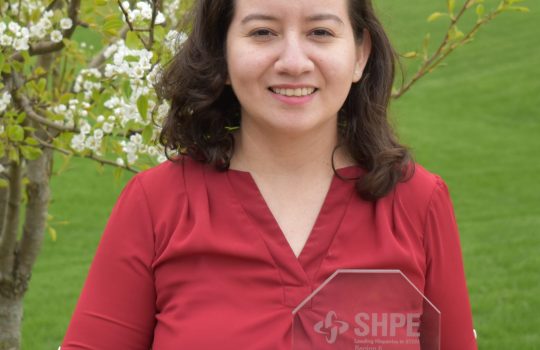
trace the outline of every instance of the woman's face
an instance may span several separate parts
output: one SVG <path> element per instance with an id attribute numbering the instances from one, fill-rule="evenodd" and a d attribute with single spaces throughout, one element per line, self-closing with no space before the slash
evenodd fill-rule
<path id="1" fill-rule="evenodd" d="M 343 104 L 353 83 L 360 79 L 368 57 L 371 43 L 366 31 L 361 45 L 357 45 L 348 14 L 347 0 L 235 0 L 235 13 L 227 34 L 226 54 L 230 83 L 241 105 L 242 128 L 252 130 L 256 127 L 259 131 L 284 133 L 297 135 L 326 128 L 337 130 L 337 112 Z"/>

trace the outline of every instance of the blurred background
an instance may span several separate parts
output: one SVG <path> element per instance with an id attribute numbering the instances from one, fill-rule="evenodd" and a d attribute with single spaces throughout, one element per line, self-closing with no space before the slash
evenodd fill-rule
<path id="1" fill-rule="evenodd" d="M 455 52 L 445 61 L 446 65 L 420 80 L 408 93 L 392 103 L 391 116 L 403 142 L 411 147 L 417 161 L 429 170 L 442 176 L 449 186 L 457 216 L 475 325 L 480 349 L 540 349 L 540 275 L 540 44 L 540 2 L 526 1 L 531 13 L 506 13 L 482 29 L 473 42 Z M 111 168 L 100 174 L 91 162 L 73 159 L 68 170 L 61 175 L 52 177 L 52 199 L 50 210 L 58 236 L 54 242 L 48 235 L 34 270 L 25 302 L 23 326 L 23 350 L 56 349 L 62 340 L 108 217 L 116 199 L 130 175 L 126 173 L 119 182 L 114 182 Z M 424 34 L 430 31 L 433 45 L 439 41 L 448 24 L 444 19 L 429 23 L 425 20 L 433 11 L 446 11 L 446 0 L 417 0 L 413 2 L 392 0 L 373 0 L 398 52 L 421 50 Z M 87 30 L 77 30 L 75 39 L 93 46 L 96 51 L 100 48 L 100 37 Z M 416 61 L 403 58 L 408 77 L 415 72 Z M 485 0 L 486 7 L 497 5 L 495 1 Z M 469 22 L 475 21 L 474 12 Z"/>

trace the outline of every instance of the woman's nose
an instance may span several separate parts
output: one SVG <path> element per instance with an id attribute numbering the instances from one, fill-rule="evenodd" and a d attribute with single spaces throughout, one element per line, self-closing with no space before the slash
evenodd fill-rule
<path id="1" fill-rule="evenodd" d="M 290 36 L 283 39 L 278 59 L 275 63 L 275 68 L 278 73 L 287 74 L 297 76 L 313 70 L 314 64 L 312 60 L 311 60 L 302 44 L 301 39 Z"/>

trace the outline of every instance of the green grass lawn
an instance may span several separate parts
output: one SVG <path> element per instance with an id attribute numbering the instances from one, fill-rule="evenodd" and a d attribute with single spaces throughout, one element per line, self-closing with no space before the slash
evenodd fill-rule
<path id="1" fill-rule="evenodd" d="M 480 32 L 476 41 L 449 57 L 448 65 L 424 79 L 401 99 L 392 104 L 392 113 L 403 141 L 413 149 L 418 162 L 444 178 L 450 188 L 459 224 L 475 325 L 481 349 L 540 349 L 540 281 L 538 270 L 540 263 L 540 155 L 540 89 L 539 2 L 527 1 L 532 11 L 528 14 L 510 13 L 498 19 Z M 23 350 L 56 349 L 64 334 L 110 211 L 128 176 L 116 186 L 109 170 L 100 176 L 92 163 L 75 159 L 68 171 L 52 180 L 52 201 L 50 211 L 56 220 L 69 220 L 69 225 L 57 226 L 58 238 L 56 242 L 47 237 L 36 265 L 26 299 L 23 327 Z M 390 0 L 381 0 L 376 3 L 396 45 L 402 52 L 417 48 L 426 30 L 432 28 L 434 42 L 443 27 L 442 22 L 429 26 L 424 19 L 435 10 L 444 11 L 445 0 L 417 0 L 413 2 Z"/>

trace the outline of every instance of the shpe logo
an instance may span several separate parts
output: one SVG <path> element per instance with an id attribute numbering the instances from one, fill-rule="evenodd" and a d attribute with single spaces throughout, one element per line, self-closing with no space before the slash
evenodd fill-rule
<path id="1" fill-rule="evenodd" d="M 332 344 L 336 342 L 338 335 L 345 333 L 349 328 L 349 324 L 343 321 L 337 320 L 337 314 L 333 311 L 329 311 L 326 316 L 325 319 L 318 322 L 314 325 L 314 329 L 317 333 L 326 335 L 326 339 L 327 343 Z"/>

